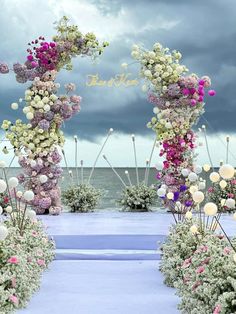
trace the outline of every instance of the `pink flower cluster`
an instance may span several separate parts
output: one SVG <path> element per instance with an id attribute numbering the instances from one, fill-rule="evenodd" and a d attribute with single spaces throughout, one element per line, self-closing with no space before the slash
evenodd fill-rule
<path id="1" fill-rule="evenodd" d="M 35 40 L 28 44 L 32 48 L 28 48 L 27 51 L 28 52 L 27 61 L 29 63 L 29 67 L 33 68 L 38 67 L 46 71 L 51 70 L 55 70 L 58 62 L 59 60 L 58 55 L 57 46 L 56 42 L 46 42 L 44 37 L 40 36 L 39 38 Z"/>

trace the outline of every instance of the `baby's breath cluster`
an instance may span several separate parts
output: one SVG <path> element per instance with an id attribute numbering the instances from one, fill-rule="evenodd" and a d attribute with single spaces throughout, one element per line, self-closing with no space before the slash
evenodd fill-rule
<path id="1" fill-rule="evenodd" d="M 65 205 L 69 206 L 72 212 L 90 212 L 94 210 L 98 204 L 101 197 L 101 191 L 95 188 L 91 185 L 86 183 L 80 183 L 82 184 L 72 186 L 66 190 L 62 192 L 62 201 L 63 199 Z"/>
<path id="2" fill-rule="evenodd" d="M 156 198 L 156 190 L 154 186 L 148 186 L 143 183 L 138 184 L 140 185 L 136 185 L 128 186 L 124 189 L 120 199 L 118 202 L 122 205 L 123 209 L 129 211 L 149 211 L 151 206 L 155 204 Z"/>

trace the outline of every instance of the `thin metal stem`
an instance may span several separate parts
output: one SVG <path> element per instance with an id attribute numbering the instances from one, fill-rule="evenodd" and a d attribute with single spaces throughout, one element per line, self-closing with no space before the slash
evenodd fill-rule
<path id="1" fill-rule="evenodd" d="M 149 160 L 149 164 L 148 168 L 147 173 L 146 185 L 148 185 L 149 175 L 151 163 L 154 151 L 156 146 L 157 138 L 155 138 L 152 149 L 150 155 Z"/>
<path id="2" fill-rule="evenodd" d="M 111 168 L 121 182 L 124 186 L 126 189 L 127 187 L 127 186 L 123 180 L 117 172 L 113 167 L 109 161 L 108 160 L 106 156 L 104 154 L 103 157 Z"/>
<path id="3" fill-rule="evenodd" d="M 135 162 L 136 176 L 137 184 L 139 187 L 139 176 L 137 162 L 136 146 L 135 143 L 135 137 L 136 136 L 132 135 L 133 148 L 134 154 Z"/>
<path id="4" fill-rule="evenodd" d="M 99 151 L 94 163 L 92 168 L 88 179 L 88 183 L 90 183 L 90 181 L 94 172 L 97 162 L 107 142 L 109 138 L 113 131 L 112 127 L 108 132 L 107 136 L 100 150 Z"/>

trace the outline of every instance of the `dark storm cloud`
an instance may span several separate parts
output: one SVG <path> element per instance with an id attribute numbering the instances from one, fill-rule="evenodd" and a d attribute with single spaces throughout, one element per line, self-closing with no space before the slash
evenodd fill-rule
<path id="1" fill-rule="evenodd" d="M 236 100 L 236 31 L 235 27 L 236 13 L 236 2 L 232 0 L 214 0 L 202 1 L 178 0 L 147 1 L 143 0 L 131 1 L 105 0 L 88 2 L 96 6 L 105 19 L 109 16 L 114 17 L 114 25 L 107 25 L 113 32 L 113 26 L 121 20 L 125 25 L 120 32 L 116 32 L 110 41 L 110 45 L 102 56 L 99 64 L 94 66 L 89 61 L 81 60 L 76 60 L 73 72 L 69 73 L 64 72 L 60 74 L 59 80 L 63 83 L 69 80 L 79 85 L 78 91 L 83 98 L 83 108 L 81 114 L 68 123 L 65 131 L 69 134 L 80 133 L 82 137 L 93 140 L 97 136 L 104 134 L 104 130 L 113 127 L 123 133 L 134 133 L 146 135 L 150 133 L 146 128 L 146 123 L 152 114 L 152 105 L 148 104 L 140 90 L 140 86 L 127 89 L 109 88 L 89 88 L 85 86 L 86 75 L 99 73 L 102 78 L 108 79 L 120 71 L 120 63 L 125 62 L 132 62 L 129 55 L 133 43 L 143 43 L 147 48 L 151 48 L 154 42 L 159 41 L 171 49 L 177 49 L 181 51 L 183 56 L 183 61 L 191 71 L 202 75 L 209 75 L 212 79 L 213 87 L 218 92 L 214 98 L 207 97 L 206 112 L 205 116 L 215 131 L 235 131 Z M 38 30 L 34 29 L 29 32 L 27 25 L 28 21 L 18 12 L 14 14 L 19 14 L 20 28 L 20 39 L 15 38 L 16 27 L 11 26 L 12 36 L 1 34 L 0 51 L 4 54 L 0 57 L 12 62 L 15 58 L 24 56 L 25 45 L 19 41 L 30 37 L 32 33 L 38 34 Z M 18 114 L 9 110 L 9 104 L 22 95 L 25 87 L 16 85 L 12 76 L 6 83 L 0 78 L 1 119 Z M 0 21 L 0 29 L 9 29 L 6 11 Z M 129 69 L 137 77 L 138 68 L 135 64 Z M 48 30 L 51 26 L 50 11 L 46 20 Z M 15 49 L 15 39 L 18 44 L 17 56 Z M 49 35 L 53 34 L 53 29 L 49 29 Z M 38 9 L 43 10 L 43 5 Z"/>

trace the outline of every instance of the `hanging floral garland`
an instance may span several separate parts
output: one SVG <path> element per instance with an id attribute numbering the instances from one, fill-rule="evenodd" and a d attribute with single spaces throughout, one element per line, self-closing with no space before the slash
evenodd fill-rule
<path id="1" fill-rule="evenodd" d="M 68 70 L 72 70 L 72 58 L 78 56 L 88 56 L 94 59 L 100 55 L 108 44 L 107 42 L 100 44 L 93 33 L 82 34 L 76 25 L 68 25 L 68 17 L 63 17 L 56 25 L 57 35 L 53 37 L 53 42 L 47 42 L 43 36 L 31 42 L 27 51 L 27 60 L 24 64 L 16 63 L 13 66 L 13 70 L 16 75 L 17 82 L 24 83 L 28 81 L 32 81 L 32 85 L 25 91 L 25 103 L 23 111 L 28 121 L 28 124 L 18 119 L 14 124 L 10 121 L 6 120 L 3 121 L 2 127 L 6 132 L 6 137 L 14 148 L 15 152 L 19 159 L 19 163 L 25 172 L 18 176 L 20 181 L 27 189 L 32 189 L 35 194 L 35 198 L 33 204 L 37 213 L 41 214 L 46 213 L 59 214 L 61 210 L 60 195 L 60 190 L 58 185 L 58 181 L 61 176 L 62 172 L 60 165 L 61 157 L 57 148 L 63 146 L 65 140 L 61 128 L 65 120 L 68 120 L 80 110 L 81 97 L 77 95 L 68 95 L 75 90 L 75 85 L 71 83 L 66 85 L 66 94 L 58 96 L 57 92 L 60 87 L 55 81 L 57 73 L 64 68 Z M 8 64 L 0 63 L 0 73 L 5 74 L 9 72 Z M 18 109 L 18 103 L 13 103 L 11 106 L 13 110 Z"/>
<path id="2" fill-rule="evenodd" d="M 196 137 L 194 133 L 191 129 L 198 121 L 199 117 L 204 113 L 204 103 L 205 89 L 210 87 L 211 83 L 210 78 L 206 76 L 199 78 L 196 74 L 192 74 L 185 76 L 188 71 L 187 67 L 180 63 L 181 57 L 181 53 L 175 50 L 170 52 L 168 48 L 163 48 L 160 43 L 155 43 L 151 52 L 140 47 L 134 44 L 131 56 L 141 64 L 140 76 L 145 79 L 145 83 L 142 88 L 144 92 L 148 92 L 148 99 L 154 106 L 153 111 L 155 115 L 147 125 L 151 129 L 156 132 L 159 141 L 161 146 L 160 156 L 164 158 L 162 170 L 157 172 L 157 178 L 159 182 L 158 196 L 161 197 L 165 206 L 173 211 L 179 211 L 183 214 L 193 206 L 192 195 L 189 189 L 190 184 L 198 180 L 198 175 L 203 168 L 194 165 L 194 149 L 196 146 Z M 207 92 L 211 96 L 215 95 L 214 89 Z"/>

